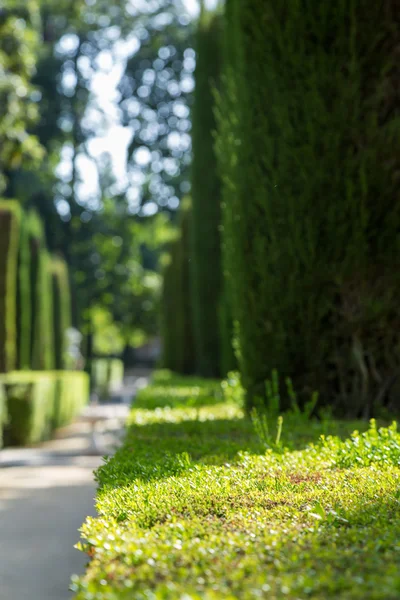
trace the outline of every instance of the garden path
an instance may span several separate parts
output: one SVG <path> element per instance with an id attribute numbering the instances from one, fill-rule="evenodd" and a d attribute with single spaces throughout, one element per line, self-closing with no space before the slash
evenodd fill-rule
<path id="1" fill-rule="evenodd" d="M 138 388 L 146 384 L 148 371 L 135 371 L 126 379 L 124 389 L 114 397 L 114 403 L 107 405 L 106 412 L 107 419 L 106 430 L 97 436 L 95 447 L 89 420 L 85 418 L 58 432 L 56 439 L 34 448 L 0 450 L 0 600 L 71 600 L 72 594 L 68 590 L 71 574 L 83 572 L 86 561 L 85 555 L 73 548 L 79 538 L 78 529 L 88 515 L 95 515 L 94 501 L 96 486 L 93 476 L 93 470 L 102 464 L 102 455 L 112 453 L 116 446 L 121 432 L 121 419 L 129 410 L 127 400 L 135 395 Z M 93 407 L 87 413 L 100 409 Z"/>

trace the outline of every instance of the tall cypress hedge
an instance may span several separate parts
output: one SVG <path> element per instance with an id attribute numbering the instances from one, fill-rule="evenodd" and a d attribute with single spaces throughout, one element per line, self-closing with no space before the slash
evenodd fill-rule
<path id="1" fill-rule="evenodd" d="M 21 221 L 18 260 L 18 272 L 17 276 L 18 280 L 17 291 L 17 334 L 18 358 L 17 365 L 19 370 L 29 370 L 31 366 L 32 304 L 32 295 L 30 275 L 31 263 L 29 218 L 24 215 Z"/>
<path id="2" fill-rule="evenodd" d="M 52 277 L 53 309 L 54 352 L 54 364 L 55 368 L 61 370 L 67 368 L 66 356 L 67 344 L 66 332 L 71 326 L 71 303 L 69 277 L 67 263 L 62 259 L 54 256 L 51 263 Z"/>
<path id="3" fill-rule="evenodd" d="M 28 215 L 29 223 L 30 249 L 31 255 L 31 290 L 32 312 L 31 338 L 32 368 L 36 370 L 51 370 L 54 366 L 54 337 L 52 313 L 53 309 L 51 260 L 46 249 L 43 226 L 39 217 L 34 211 Z"/>
<path id="4" fill-rule="evenodd" d="M 171 243 L 169 249 L 169 261 L 164 271 L 162 298 L 162 320 L 161 327 L 163 344 L 162 363 L 163 367 L 182 374 L 193 374 L 195 370 L 195 357 L 193 333 L 193 325 L 190 288 L 191 273 L 190 264 L 190 202 L 183 200 L 180 209 L 179 238 Z"/>
<path id="5" fill-rule="evenodd" d="M 221 372 L 221 361 L 222 345 L 225 341 L 220 338 L 227 333 L 219 324 L 222 288 L 222 273 L 220 245 L 221 205 L 221 185 L 214 148 L 214 140 L 216 125 L 214 112 L 215 104 L 214 89 L 219 83 L 221 64 L 222 19 L 220 15 L 203 11 L 199 23 L 196 42 L 196 62 L 194 103 L 192 113 L 192 136 L 193 152 L 192 175 L 192 216 L 191 220 L 192 240 L 192 288 L 194 327 L 197 371 L 200 375 L 211 377 L 219 376 Z"/>
<path id="6" fill-rule="evenodd" d="M 368 3 L 364 0 L 339 0 L 335 2 L 251 0 L 226 0 L 227 64 L 219 107 L 218 153 L 224 185 L 224 251 L 234 312 L 238 324 L 241 370 L 250 409 L 255 397 L 264 393 L 264 383 L 273 368 L 293 378 L 299 391 L 306 395 L 318 388 L 323 399 L 347 413 L 369 415 L 380 404 L 396 402 L 395 382 L 400 365 L 400 312 L 397 293 L 400 288 L 399 107 L 396 56 L 399 40 L 399 6 L 395 1 Z"/>
<path id="7" fill-rule="evenodd" d="M 16 340 L 17 334 L 16 325 L 17 268 L 18 256 L 19 229 L 21 218 L 21 211 L 19 205 L 16 201 L 0 201 L 0 374 L 16 369 L 17 357 L 17 349 Z"/>

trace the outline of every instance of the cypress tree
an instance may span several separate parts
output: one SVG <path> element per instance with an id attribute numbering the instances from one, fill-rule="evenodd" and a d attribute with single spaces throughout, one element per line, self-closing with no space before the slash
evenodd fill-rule
<path id="1" fill-rule="evenodd" d="M 17 358 L 16 304 L 17 288 L 17 273 L 19 230 L 21 218 L 21 211 L 19 205 L 16 201 L 0 201 L 0 373 L 11 371 L 16 368 Z"/>
<path id="2" fill-rule="evenodd" d="M 67 340 L 66 335 L 67 330 L 71 327 L 71 304 L 69 280 L 68 267 L 66 263 L 63 259 L 54 256 L 51 263 L 52 275 L 53 309 L 54 352 L 54 365 L 56 369 L 62 370 L 67 367 L 66 360 L 66 344 Z"/>
<path id="3" fill-rule="evenodd" d="M 51 261 L 46 248 L 42 222 L 35 212 L 31 212 L 28 217 L 30 221 L 29 226 L 31 261 L 31 288 L 32 310 L 31 338 L 32 368 L 36 370 L 51 370 L 54 366 L 54 338 L 52 312 L 52 284 Z"/>
<path id="4" fill-rule="evenodd" d="M 399 312 L 397 298 L 400 281 L 398 235 L 400 228 L 400 205 L 398 180 L 400 148 L 395 64 L 399 18 L 398 6 L 395 2 L 368 4 L 363 0 L 328 2 L 273 2 L 269 0 L 226 0 L 227 64 L 219 107 L 219 129 L 218 152 L 224 184 L 224 253 L 234 313 L 238 326 L 241 371 L 249 409 L 257 395 L 262 395 L 272 367 L 293 378 L 297 387 L 305 395 L 318 388 L 324 400 L 351 414 L 372 414 L 375 402 L 390 401 L 390 387 L 400 366 Z"/>
<path id="5" fill-rule="evenodd" d="M 182 374 L 193 374 L 195 370 L 195 360 L 190 289 L 190 280 L 191 276 L 189 247 L 190 243 L 189 233 L 190 217 L 190 203 L 185 199 L 181 205 L 180 211 L 179 234 L 178 239 L 171 243 L 169 249 L 169 261 L 164 271 L 162 298 L 162 324 L 163 354 L 162 361 L 163 367 Z"/>
<path id="6" fill-rule="evenodd" d="M 31 337 L 32 315 L 32 295 L 30 275 L 31 263 L 29 225 L 29 220 L 25 215 L 21 220 L 18 265 L 17 310 L 18 369 L 23 370 L 29 370 L 31 367 Z"/>
<path id="7" fill-rule="evenodd" d="M 221 204 L 221 187 L 214 147 L 214 138 L 216 126 L 214 111 L 214 88 L 219 85 L 221 58 L 222 17 L 204 10 L 201 15 L 197 33 L 194 105 L 192 112 L 192 136 L 193 152 L 192 175 L 192 213 L 191 220 L 192 242 L 192 284 L 193 314 L 196 354 L 196 364 L 198 373 L 207 377 L 217 377 L 221 374 L 222 330 L 219 320 L 222 289 L 222 273 L 220 245 Z"/>

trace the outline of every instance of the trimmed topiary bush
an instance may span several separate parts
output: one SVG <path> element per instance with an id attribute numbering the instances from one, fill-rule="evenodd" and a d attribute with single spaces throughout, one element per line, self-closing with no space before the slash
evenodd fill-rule
<path id="1" fill-rule="evenodd" d="M 39 442 L 50 438 L 52 430 L 53 411 L 56 394 L 56 379 L 49 374 L 24 372 L 11 374 L 0 379 L 0 383 L 3 387 L 7 400 L 8 423 L 5 429 L 5 444 L 21 446 Z"/>
<path id="2" fill-rule="evenodd" d="M 224 184 L 224 253 L 234 313 L 237 320 L 242 378 L 250 409 L 256 397 L 264 395 L 265 382 L 272 367 L 293 378 L 295 387 L 307 397 L 314 388 L 321 392 L 321 400 L 346 413 L 367 416 L 384 404 L 396 406 L 399 391 L 394 385 L 400 365 L 400 313 L 397 300 L 400 281 L 398 233 L 400 229 L 399 165 L 400 147 L 396 62 L 398 39 L 394 24 L 399 22 L 398 6 L 394 2 L 367 4 L 363 1 L 274 3 L 266 0 L 227 0 L 227 67 L 219 107 L 219 129 L 218 152 Z"/>
<path id="3" fill-rule="evenodd" d="M 15 201 L 0 201 L 0 374 L 14 369 L 17 363 L 16 324 L 17 269 L 19 232 L 21 217 L 21 210 L 19 204 Z"/>
<path id="4" fill-rule="evenodd" d="M 61 370 L 67 367 L 66 353 L 67 349 L 67 331 L 71 326 L 71 301 L 69 280 L 68 267 L 66 263 L 63 259 L 57 257 L 53 257 L 51 262 L 52 280 L 53 312 L 54 350 L 54 358 L 55 368 Z"/>
<path id="5" fill-rule="evenodd" d="M 85 373 L 68 371 L 62 372 L 51 371 L 45 372 L 21 371 L 0 376 L 0 389 L 6 400 L 8 419 L 5 429 L 5 444 L 10 445 L 17 445 L 21 446 L 39 442 L 48 439 L 55 428 L 70 423 L 88 401 L 89 395 L 88 377 Z"/>
<path id="6" fill-rule="evenodd" d="M 221 373 L 221 345 L 226 342 L 220 338 L 222 332 L 219 321 L 219 308 L 222 290 L 222 278 L 220 229 L 221 221 L 221 185 L 214 148 L 214 141 L 216 125 L 214 113 L 214 88 L 219 85 L 221 65 L 222 19 L 221 15 L 202 11 L 196 38 L 196 61 L 194 103 L 192 113 L 192 135 L 193 151 L 192 174 L 191 248 L 192 286 L 194 334 L 196 353 L 196 366 L 198 374 L 208 377 L 218 377 Z"/>
<path id="7" fill-rule="evenodd" d="M 163 394 L 170 396 L 168 408 L 159 408 L 160 386 L 151 386 L 139 394 L 153 410 L 133 407 L 123 445 L 95 473 L 99 486 L 96 502 L 98 516 L 88 518 L 81 530 L 80 549 L 86 553 L 88 563 L 85 575 L 73 578 L 72 587 L 76 600 L 177 600 L 288 599 L 385 600 L 398 598 L 398 542 L 400 535 L 400 435 L 395 426 L 379 429 L 374 422 L 366 433 L 367 424 L 291 418 L 289 428 L 283 425 L 282 442 L 267 448 L 235 402 L 212 403 L 203 395 L 203 406 L 193 407 L 191 388 L 182 388 L 164 372 L 155 378 L 164 382 Z M 320 438 L 323 433 L 341 437 Z M 346 439 L 355 425 L 359 430 Z"/>
<path id="8" fill-rule="evenodd" d="M 86 406 L 89 400 L 89 378 L 86 372 L 68 371 L 59 371 L 55 373 L 56 385 L 56 393 L 54 403 L 54 407 L 52 425 L 54 429 L 71 423 L 76 416 L 78 416 L 84 406 Z"/>

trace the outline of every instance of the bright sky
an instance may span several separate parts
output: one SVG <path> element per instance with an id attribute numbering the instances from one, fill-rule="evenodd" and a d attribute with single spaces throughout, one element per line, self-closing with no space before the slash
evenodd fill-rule
<path id="1" fill-rule="evenodd" d="M 126 155 L 131 136 L 130 130 L 119 125 L 118 110 L 116 106 L 117 86 L 123 70 L 123 59 L 136 48 L 137 41 L 133 38 L 127 42 L 117 42 L 117 60 L 114 62 L 110 52 L 102 52 L 98 61 L 99 71 L 94 75 L 91 86 L 98 105 L 107 116 L 107 125 L 105 133 L 89 141 L 89 151 L 92 156 L 96 157 L 106 152 L 111 155 L 115 175 L 122 187 L 126 184 Z M 95 165 L 89 158 L 82 157 L 78 164 L 83 182 L 80 186 L 79 195 L 84 201 L 97 196 L 98 186 L 97 171 Z M 198 13 L 199 7 L 198 0 L 183 0 L 189 13 L 194 16 Z M 206 6 L 212 9 L 217 5 L 218 0 L 206 0 Z M 96 122 L 96 113 L 89 114 L 88 119 L 92 118 Z M 65 170 L 65 164 L 60 164 L 60 171 Z"/>

